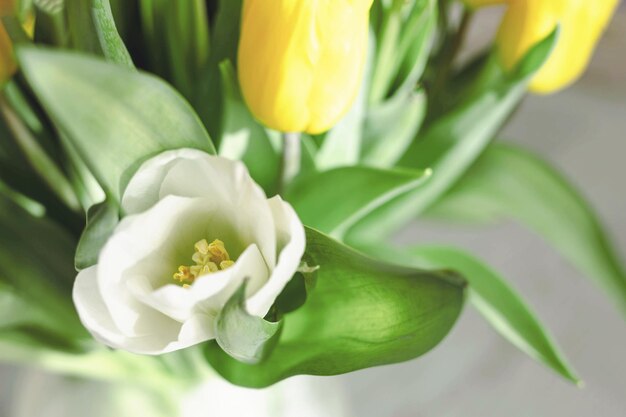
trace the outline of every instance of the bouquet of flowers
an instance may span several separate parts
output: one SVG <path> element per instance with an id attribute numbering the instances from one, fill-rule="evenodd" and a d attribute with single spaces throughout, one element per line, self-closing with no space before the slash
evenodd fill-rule
<path id="1" fill-rule="evenodd" d="M 71 375 L 140 387 L 161 398 L 165 415 L 177 413 L 179 393 L 201 385 L 216 373 L 236 386 L 264 388 L 296 375 L 333 375 L 414 359 L 434 348 L 449 332 L 468 303 L 508 341 L 567 380 L 581 382 L 529 305 L 497 272 L 468 252 L 445 246 L 396 247 L 392 235 L 419 217 L 482 224 L 510 218 L 538 234 L 609 294 L 619 309 L 626 313 L 626 273 L 593 209 L 565 178 L 540 157 L 518 147 L 493 141 L 528 93 L 550 94 L 573 83 L 583 72 L 618 1 L 505 0 L 1 0 L 0 15 L 0 359 Z M 462 61 L 458 58 L 474 16 L 493 3 L 505 4 L 501 26 L 489 47 Z"/>

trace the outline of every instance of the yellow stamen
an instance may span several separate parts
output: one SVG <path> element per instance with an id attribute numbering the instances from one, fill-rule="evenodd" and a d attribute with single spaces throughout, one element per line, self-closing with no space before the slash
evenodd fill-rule
<path id="1" fill-rule="evenodd" d="M 178 281 L 185 288 L 189 288 L 193 282 L 200 277 L 206 275 L 226 269 L 232 266 L 235 262 L 231 258 L 223 242 L 217 239 L 209 244 L 205 238 L 200 241 L 196 242 L 194 246 L 195 252 L 192 256 L 192 261 L 196 264 L 190 266 L 182 265 L 178 267 L 178 271 L 173 276 L 174 280 Z"/>
<path id="2" fill-rule="evenodd" d="M 223 271 L 224 270 L 234 265 L 234 261 L 230 260 L 225 260 L 220 263 L 220 267 Z"/>

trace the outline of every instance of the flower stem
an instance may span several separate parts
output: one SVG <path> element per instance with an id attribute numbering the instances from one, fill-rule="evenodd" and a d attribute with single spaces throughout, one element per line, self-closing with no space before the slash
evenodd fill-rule
<path id="1" fill-rule="evenodd" d="M 279 194 L 282 194 L 291 181 L 296 177 L 300 170 L 301 154 L 301 140 L 300 133 L 283 133 L 283 144 L 282 165 L 279 189 Z"/>
<path id="2" fill-rule="evenodd" d="M 460 22 L 454 34 L 449 34 L 447 11 L 442 12 L 446 17 L 444 20 L 446 25 L 444 29 L 447 33 L 446 38 L 440 57 L 440 62 L 436 77 L 433 84 L 431 97 L 438 97 L 445 88 L 453 68 L 453 65 L 463 45 L 472 20 L 473 14 L 472 10 L 464 9 Z"/>

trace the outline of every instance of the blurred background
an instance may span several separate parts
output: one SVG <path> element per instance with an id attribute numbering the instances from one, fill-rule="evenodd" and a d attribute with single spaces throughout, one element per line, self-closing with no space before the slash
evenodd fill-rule
<path id="1" fill-rule="evenodd" d="M 523 355 L 493 331 L 471 307 L 466 309 L 450 335 L 434 350 L 422 358 L 409 363 L 364 371 L 341 377 L 348 389 L 356 417 L 540 416 L 621 417 L 626 415 L 626 327 L 620 313 L 591 282 L 563 260 L 536 236 L 511 223 L 487 229 L 420 223 L 405 230 L 396 240 L 400 243 L 454 243 L 480 256 L 510 280 L 550 329 L 585 383 L 584 389 L 578 389 Z M 502 137 L 541 154 L 562 170 L 591 202 L 612 235 L 622 259 L 626 258 L 626 6 L 622 6 L 606 33 L 585 76 L 571 88 L 552 96 L 529 96 L 516 116 L 503 133 Z M 485 44 L 497 29 L 499 10 L 481 11 L 469 39 L 472 48 Z"/>
<path id="2" fill-rule="evenodd" d="M 502 339 L 469 307 L 453 331 L 441 345 L 424 357 L 408 363 L 366 370 L 335 378 L 299 378 L 281 383 L 274 389 L 291 393 L 293 406 L 280 406 L 291 416 L 358 417 L 536 416 L 587 416 L 623 417 L 626 409 L 626 327 L 621 316 L 600 290 L 562 259 L 536 236 L 513 224 L 484 229 L 456 227 L 427 223 L 413 224 L 397 237 L 397 243 L 454 243 L 484 258 L 511 281 L 550 329 L 585 382 L 584 390 L 577 388 L 535 363 Z M 573 87 L 557 95 L 528 97 L 516 117 L 501 136 L 539 153 L 559 167 L 593 203 L 614 239 L 622 257 L 626 259 L 626 139 L 626 8 L 623 4 L 600 45 L 585 77 Z M 39 416 L 44 403 L 47 407 L 46 416 L 70 416 L 68 404 L 90 416 L 118 416 L 97 405 L 110 397 L 105 385 L 64 380 L 3 365 L 0 369 L 0 416 L 19 417 Z M 265 401 L 255 392 L 231 390 L 222 385 L 221 408 L 213 408 L 210 417 L 251 416 L 240 406 Z M 495 9 L 480 13 L 481 23 L 474 25 L 467 44 L 473 49 L 485 45 L 497 28 L 499 11 Z M 323 409 L 312 405 L 314 401 L 332 405 Z M 202 396 L 203 401 L 217 401 Z"/>

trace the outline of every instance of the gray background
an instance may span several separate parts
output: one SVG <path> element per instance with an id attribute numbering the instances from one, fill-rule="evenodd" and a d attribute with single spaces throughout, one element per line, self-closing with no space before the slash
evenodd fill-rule
<path id="1" fill-rule="evenodd" d="M 343 384 L 356 417 L 536 416 L 596 416 L 621 417 L 626 415 L 626 327 L 622 318 L 605 296 L 588 280 L 570 266 L 537 237 L 511 223 L 485 230 L 416 223 L 397 237 L 400 243 L 454 243 L 481 256 L 510 280 L 548 326 L 586 383 L 586 389 L 577 389 L 522 354 L 498 336 L 471 308 L 467 309 L 448 338 L 430 354 L 412 362 L 362 371 L 333 379 Z M 504 136 L 543 155 L 561 169 L 591 201 L 612 233 L 620 254 L 626 259 L 626 199 L 624 195 L 626 168 L 624 164 L 626 121 L 626 13 L 622 12 L 614 20 L 599 48 L 589 71 L 577 85 L 559 94 L 546 97 L 529 97 L 517 117 L 508 127 Z M 496 12 L 486 12 L 472 33 L 470 44 L 476 48 L 492 35 L 497 25 Z M 0 416 L 8 415 L 7 406 L 12 395 L 11 384 L 17 374 L 12 366 L 0 366 Z"/>
<path id="2" fill-rule="evenodd" d="M 356 417 L 534 416 L 626 417 L 626 325 L 617 310 L 591 281 L 570 266 L 539 238 L 514 224 L 506 224 L 485 230 L 418 223 L 405 230 L 397 239 L 402 243 L 454 243 L 481 256 L 512 282 L 552 332 L 587 385 L 582 390 L 572 386 L 519 352 L 495 333 L 471 307 L 466 309 L 456 327 L 444 342 L 426 356 L 408 363 L 363 371 L 341 377 L 347 387 Z M 626 260 L 626 185 L 626 10 L 622 8 L 605 35 L 585 77 L 573 87 L 553 96 L 530 96 L 503 136 L 520 145 L 540 153 L 562 170 L 592 203 L 610 231 L 622 258 Z M 474 46 L 484 43 L 497 27 L 496 12 L 487 13 L 472 33 L 470 44 Z"/>

